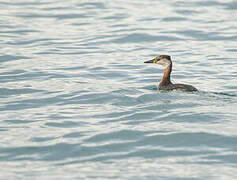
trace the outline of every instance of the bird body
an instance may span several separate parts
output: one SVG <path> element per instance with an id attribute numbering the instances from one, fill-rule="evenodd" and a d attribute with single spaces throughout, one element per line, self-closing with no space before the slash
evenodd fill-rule
<path id="1" fill-rule="evenodd" d="M 170 91 L 174 90 L 185 91 L 189 92 L 198 91 L 194 86 L 185 84 L 173 84 L 170 79 L 170 77 L 172 70 L 172 63 L 171 59 L 169 55 L 160 55 L 153 59 L 148 61 L 143 62 L 146 63 L 156 63 L 162 65 L 164 68 L 164 73 L 162 79 L 159 84 L 158 86 L 158 90 Z"/>

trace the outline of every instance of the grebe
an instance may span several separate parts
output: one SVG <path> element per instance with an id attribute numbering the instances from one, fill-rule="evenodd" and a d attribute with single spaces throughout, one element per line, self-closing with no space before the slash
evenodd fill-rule
<path id="1" fill-rule="evenodd" d="M 148 61 L 143 62 L 146 63 L 157 63 L 161 65 L 165 68 L 164 71 L 164 73 L 162 79 L 159 84 L 158 89 L 159 90 L 169 91 L 173 90 L 188 91 L 186 92 L 199 91 L 196 88 L 190 85 L 182 84 L 173 84 L 170 79 L 170 75 L 172 70 L 172 63 L 171 59 L 169 55 L 160 55 L 153 59 Z"/>

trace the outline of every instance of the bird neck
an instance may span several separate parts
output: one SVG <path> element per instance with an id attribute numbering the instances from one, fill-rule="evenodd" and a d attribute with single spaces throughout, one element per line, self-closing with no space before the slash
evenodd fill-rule
<path id="1" fill-rule="evenodd" d="M 170 76 L 172 69 L 172 63 L 171 63 L 164 69 L 164 73 L 162 79 L 160 83 L 162 85 L 166 85 L 171 84 L 170 77 Z"/>

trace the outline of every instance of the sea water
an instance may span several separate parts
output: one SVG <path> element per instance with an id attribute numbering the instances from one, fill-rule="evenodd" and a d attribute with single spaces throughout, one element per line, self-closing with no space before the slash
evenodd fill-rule
<path id="1" fill-rule="evenodd" d="M 86 0 L 76 1 L 44 0 L 40 1 L 28 0 L 20 0 L 16 1 L 2 0 L 0 4 L 0 126 L 0 179 L 8 180 L 57 179 L 163 179 L 170 180 L 237 179 L 237 68 L 236 64 L 237 52 L 237 3 L 233 1 L 201 1 L 195 0 L 187 1 L 117 0 L 113 1 L 103 0 L 90 1 Z M 191 84 L 200 90 L 196 93 L 176 92 L 158 92 L 157 85 L 163 74 L 162 66 L 142 63 L 161 54 L 170 54 L 173 62 L 172 82 Z"/>

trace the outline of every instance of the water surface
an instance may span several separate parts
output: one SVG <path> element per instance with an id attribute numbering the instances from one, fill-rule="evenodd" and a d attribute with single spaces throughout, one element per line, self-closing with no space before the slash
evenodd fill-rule
<path id="1" fill-rule="evenodd" d="M 237 161 L 237 111 L 237 70 L 236 66 L 237 46 L 237 3 L 233 1 L 162 1 L 141 1 L 135 0 L 128 2 L 123 0 L 109 1 L 104 0 L 94 1 L 70 1 L 46 0 L 37 2 L 20 0 L 16 2 L 5 0 L 0 2 L 1 11 L 0 30 L 0 123 L 0 179 L 147 179 L 165 179 L 169 180 L 186 179 L 236 179 Z M 158 65 L 142 63 L 161 54 L 170 54 L 173 61 L 172 82 L 192 84 L 201 91 L 197 93 L 169 92 L 157 92 L 157 85 L 162 76 L 163 70 Z"/>

